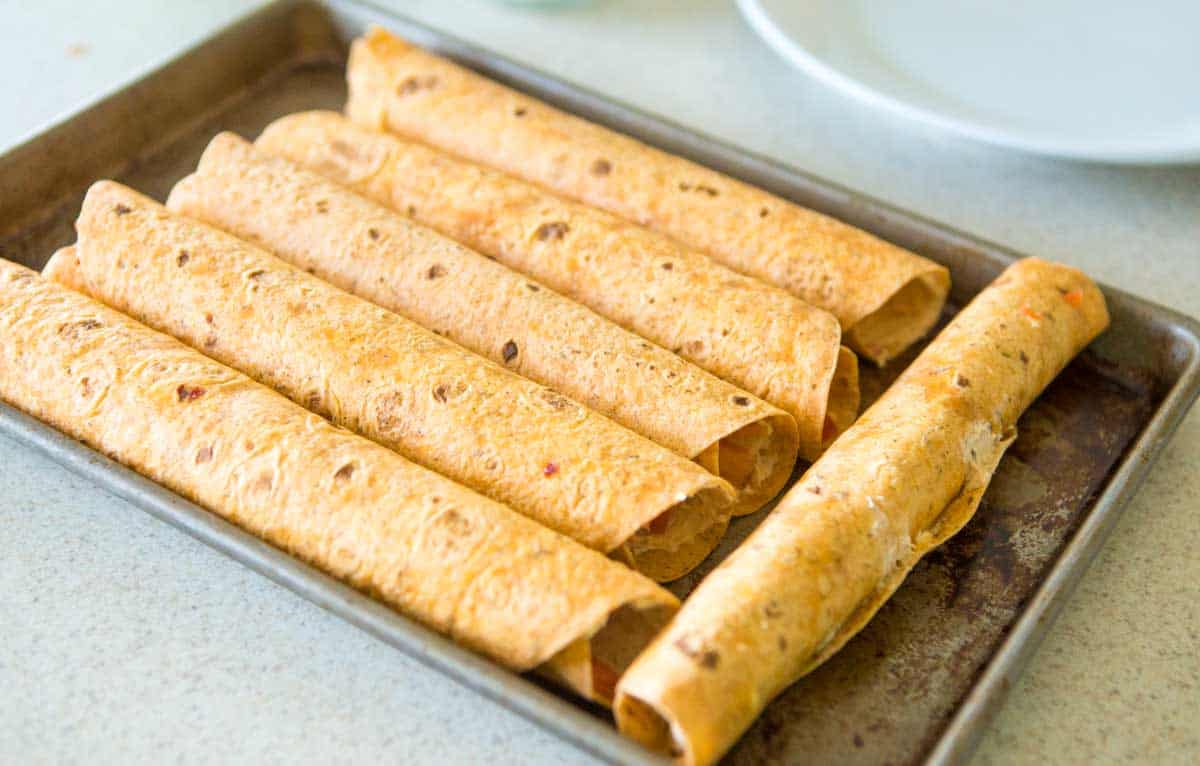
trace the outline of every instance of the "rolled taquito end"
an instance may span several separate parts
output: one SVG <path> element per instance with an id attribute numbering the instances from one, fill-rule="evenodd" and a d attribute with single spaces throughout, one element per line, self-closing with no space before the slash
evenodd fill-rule
<path id="1" fill-rule="evenodd" d="M 269 126 L 255 143 L 265 151 L 294 161 L 533 278 L 628 329 L 784 410 L 796 420 L 800 455 L 811 461 L 856 417 L 858 360 L 840 348 L 841 330 L 836 318 L 781 289 L 736 273 L 666 237 L 590 207 L 559 198 L 527 182 L 455 158 L 422 145 L 363 128 L 330 111 L 288 115 Z"/>
<path id="2" fill-rule="evenodd" d="M 619 684 L 615 710 L 619 728 L 629 736 L 696 766 L 711 764 L 730 748 L 776 694 L 831 656 L 875 614 L 921 556 L 959 530 L 973 515 L 1006 447 L 1015 439 L 1017 418 L 1072 358 L 1108 325 L 1103 295 L 1086 276 L 1072 268 L 1030 259 L 1016 263 L 971 302 L 864 415 L 816 462 L 751 536 L 693 592 L 673 622 L 635 662 Z"/>
<path id="3" fill-rule="evenodd" d="M 604 702 L 612 693 L 592 683 L 593 665 L 607 680 L 623 672 L 636 646 L 644 645 L 678 607 L 674 596 L 637 573 L 372 442 L 338 428 L 231 369 L 88 298 L 7 261 L 0 265 L 0 398 L 297 557 L 371 595 L 400 612 L 515 670 L 587 667 L 589 674 L 556 673 L 589 698 Z M 74 259 L 70 248 L 55 255 L 56 264 Z"/>
<path id="4" fill-rule="evenodd" d="M 856 356 L 847 346 L 839 346 L 835 363 L 825 397 L 823 427 L 820 438 L 820 451 L 809 459 L 814 460 L 830 446 L 834 440 L 852 425 L 857 418 L 861 402 L 858 361 Z"/>
<path id="5" fill-rule="evenodd" d="M 632 566 L 656 579 L 675 577 L 700 563 L 712 538 L 725 528 L 734 492 L 727 483 L 696 465 L 562 396 L 483 359 L 401 317 L 344 292 L 246 242 L 194 220 L 172 214 L 152 200 L 112 182 L 98 182 L 88 191 L 76 227 L 79 235 L 74 262 L 63 258 L 45 273 L 55 279 L 69 279 L 84 292 L 241 370 L 310 408 L 603 553 L 620 550 Z M 315 216 L 330 202 L 318 200 Z"/>
<path id="6" fill-rule="evenodd" d="M 883 366 L 926 335 L 934 327 L 941 315 L 950 289 L 950 279 L 948 270 L 932 262 L 901 250 L 904 256 L 882 257 L 878 259 L 894 263 L 892 285 L 877 291 L 882 300 L 871 301 L 879 306 L 865 310 L 861 317 L 846 326 L 845 339 L 848 344 L 876 365 Z M 886 251 L 900 250 L 880 240 L 873 238 L 869 245 Z"/>
<path id="7" fill-rule="evenodd" d="M 791 415 L 708 373 L 521 274 L 459 244 L 286 159 L 261 152 L 234 134 L 222 133 L 209 142 L 195 173 L 176 184 L 167 203 L 170 209 L 260 245 L 290 263 L 430 329 L 511 370 L 573 398 L 638 433 L 696 462 L 730 482 L 739 493 L 731 512 L 739 514 L 755 511 L 780 492 L 791 473 L 798 449 L 798 431 Z M 334 113 L 326 113 L 349 129 L 361 130 Z M 323 214 L 312 215 L 320 203 Z"/>
<path id="8" fill-rule="evenodd" d="M 404 41 L 377 27 L 353 43 L 347 74 L 350 89 L 346 115 L 366 127 L 393 132 L 491 166 L 668 235 L 733 269 L 776 285 L 836 315 L 846 335 L 846 343 L 868 359 L 882 365 L 930 330 L 938 319 L 950 285 L 946 268 L 844 223 L 796 205 L 767 192 L 552 107 Z"/>

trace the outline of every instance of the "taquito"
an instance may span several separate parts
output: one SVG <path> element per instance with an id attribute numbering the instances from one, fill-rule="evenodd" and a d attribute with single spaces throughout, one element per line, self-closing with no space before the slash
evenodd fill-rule
<path id="1" fill-rule="evenodd" d="M 267 128 L 257 142 L 259 148 L 298 162 L 542 282 L 604 316 L 792 414 L 798 425 L 801 455 L 810 461 L 857 417 L 857 362 L 852 352 L 840 345 L 841 329 L 833 316 L 775 287 L 741 275 L 661 235 L 598 210 L 560 199 L 526 182 L 447 156 L 427 147 L 359 127 L 333 112 L 308 112 L 282 118 Z"/>
<path id="2" fill-rule="evenodd" d="M 344 292 L 250 244 L 185 217 L 173 215 L 157 203 L 113 182 L 99 182 L 89 191 L 76 226 L 79 238 L 73 257 L 54 257 L 45 273 L 195 347 L 323 415 L 595 549 L 620 554 L 635 568 L 659 580 L 674 579 L 692 568 L 711 551 L 727 527 L 731 486 L 700 466 L 543 387 L 487 361 L 393 313 Z"/>
<path id="3" fill-rule="evenodd" d="M 732 513 L 752 513 L 776 495 L 790 476 L 798 448 L 795 422 L 788 414 L 711 375 L 516 272 L 286 160 L 264 154 L 234 134 L 224 133 L 212 139 L 195 173 L 176 184 L 168 200 L 168 208 L 258 244 L 283 259 L 357 295 L 396 312 L 520 374 L 556 390 L 722 476 L 739 490 Z"/>
<path id="4" fill-rule="evenodd" d="M 727 560 L 698 586 L 670 625 L 634 663 L 619 684 L 615 711 L 621 732 L 694 766 L 715 763 L 780 691 L 830 657 L 873 616 L 921 556 L 959 530 L 971 518 L 1005 449 L 1014 440 L 1017 418 L 1072 358 L 1108 325 L 1103 295 L 1085 275 L 1072 268 L 1030 259 L 1015 264 L 971 302 L 864 415 L 816 462 L 759 527 Z"/>
<path id="5" fill-rule="evenodd" d="M 662 232 L 736 270 L 781 287 L 837 316 L 852 349 L 882 365 L 929 331 L 937 321 L 949 289 L 949 272 L 939 265 L 853 227 L 715 171 L 560 110 L 413 45 L 375 27 L 352 45 L 348 69 L 349 93 L 346 114 L 364 127 L 388 130 L 496 168 Z"/>
<path id="6" fill-rule="evenodd" d="M 0 398 L 297 557 L 375 597 L 396 610 L 519 672 L 535 668 L 569 681 L 588 698 L 610 701 L 612 681 L 677 608 L 674 596 L 641 575 L 379 445 L 334 426 L 239 373 L 88 298 L 7 261 L 0 261 Z"/>

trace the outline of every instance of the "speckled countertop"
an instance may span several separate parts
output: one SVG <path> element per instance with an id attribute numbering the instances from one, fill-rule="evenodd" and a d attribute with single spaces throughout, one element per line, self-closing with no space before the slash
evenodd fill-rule
<path id="1" fill-rule="evenodd" d="M 0 762 L 239 762 L 352 761 L 542 763 L 587 762 L 579 752 L 149 516 L 0 436 Z M 456 2 L 391 0 L 383 4 L 629 103 L 1020 250 L 1080 265 L 1097 278 L 1193 315 L 1200 315 L 1200 168 L 1120 169 L 1035 159 L 966 143 L 882 116 L 792 72 L 754 37 L 727 1 L 601 0 L 558 11 L 523 10 L 482 0 Z M 974 761 L 980 763 L 1200 762 L 1200 413 L 1193 413 L 1181 427 L 988 732 Z M 131 0 L 119 4 L 0 0 L 0 149 L 10 147 L 51 120 L 138 74 L 254 4 L 241 0 L 177 3 Z"/>

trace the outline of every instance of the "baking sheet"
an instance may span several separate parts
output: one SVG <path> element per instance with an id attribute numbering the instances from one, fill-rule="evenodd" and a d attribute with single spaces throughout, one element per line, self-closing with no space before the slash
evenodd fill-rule
<path id="1" fill-rule="evenodd" d="M 849 763 L 951 763 L 963 760 L 1064 598 L 1196 394 L 1200 372 L 1200 332 L 1195 321 L 1108 288 L 1113 329 L 1068 368 L 1020 421 L 1020 437 L 1005 457 L 973 523 L 924 560 L 870 625 L 835 658 L 777 698 L 726 759 L 730 763 L 844 762 Z M 191 170 L 211 135 L 227 128 L 252 139 L 270 120 L 294 110 L 341 107 L 345 43 L 373 21 L 554 103 L 853 223 L 948 265 L 954 278 L 953 305 L 961 305 L 998 273 L 1014 254 L 811 177 L 730 148 L 361 4 L 284 1 L 252 14 L 169 64 L 60 123 L 0 159 L 0 256 L 39 268 L 54 249 L 75 239 L 71 226 L 88 183 L 111 175 L 162 200 L 173 183 Z M 661 761 L 616 735 L 603 712 L 582 706 L 476 657 L 11 408 L 0 407 L 0 429 L 55 457 L 72 469 L 600 757 L 621 763 Z M 673 588 L 682 596 L 762 519 L 761 513 L 737 520 L 717 555 Z M 902 359 L 884 373 L 864 365 L 864 397 L 870 402 L 905 364 Z"/>

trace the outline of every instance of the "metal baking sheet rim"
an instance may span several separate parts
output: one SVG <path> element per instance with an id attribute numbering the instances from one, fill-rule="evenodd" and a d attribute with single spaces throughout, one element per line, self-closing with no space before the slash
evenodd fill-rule
<path id="1" fill-rule="evenodd" d="M 292 591 L 595 756 L 614 763 L 668 764 L 667 760 L 626 739 L 582 709 L 429 630 L 7 404 L 0 402 L 0 431 L 32 447 L 81 476 L 176 527 Z M 925 232 L 945 242 L 959 242 L 997 270 L 1020 255 L 808 174 L 754 155 L 579 88 L 369 4 L 350 0 L 278 0 L 237 19 L 126 86 L 115 88 L 14 147 L 9 153 L 34 151 L 40 139 L 108 101 L 120 98 L 132 85 L 145 86 L 160 73 L 247 23 L 309 7 L 327 10 L 342 33 L 359 31 L 367 20 L 381 23 L 520 85 L 528 92 L 571 105 L 574 111 L 599 116 L 657 144 L 700 157 L 719 170 L 737 166 L 737 174 L 768 187 L 780 186 L 838 196 L 858 215 L 842 217 L 871 230 L 898 226 L 918 236 Z M 927 764 L 957 764 L 965 761 L 1050 625 L 1200 391 L 1200 321 L 1102 285 L 1109 302 L 1150 317 L 1170 329 L 1175 342 L 1186 345 L 1187 359 L 1180 374 L 1095 500 L 1093 506 L 951 718 L 926 759 Z M 974 292 L 981 284 L 957 287 Z"/>

